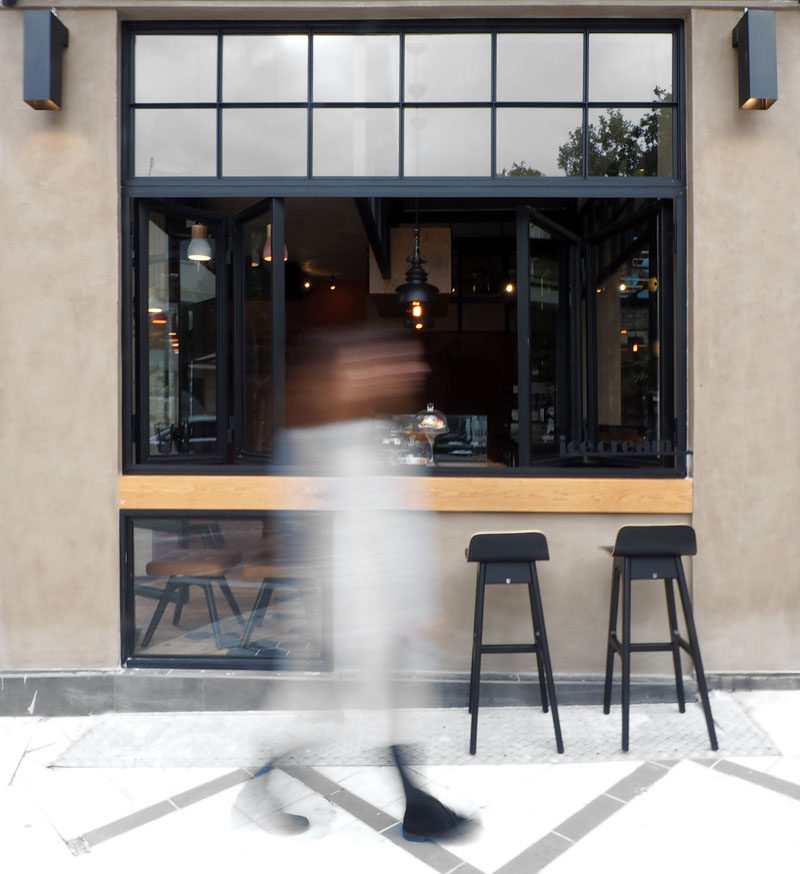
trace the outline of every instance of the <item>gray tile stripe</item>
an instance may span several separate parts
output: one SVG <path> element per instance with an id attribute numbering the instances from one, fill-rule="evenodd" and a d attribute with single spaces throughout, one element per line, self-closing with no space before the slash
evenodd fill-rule
<path id="1" fill-rule="evenodd" d="M 401 824 L 394 818 L 355 795 L 310 767 L 292 767 L 281 768 L 289 775 L 299 780 L 376 831 L 399 847 L 441 874 L 482 874 L 459 857 L 435 843 L 422 843 L 406 841 L 403 837 Z"/>
<path id="2" fill-rule="evenodd" d="M 128 832 L 132 830 L 218 793 L 233 786 L 251 779 L 252 774 L 245 769 L 240 769 L 186 791 L 92 830 L 66 842 L 75 855 L 85 852 L 92 847 Z"/>
<path id="3" fill-rule="evenodd" d="M 726 759 L 722 759 L 711 762 L 699 761 L 698 764 L 705 764 L 715 770 L 747 781 L 796 800 L 800 800 L 800 785 L 769 774 L 746 767 Z"/>
<path id="4" fill-rule="evenodd" d="M 581 810 L 564 821 L 513 859 L 496 870 L 493 874 L 536 874 L 575 843 L 610 817 L 668 773 L 673 764 L 645 762 L 640 767 L 584 806 Z"/>

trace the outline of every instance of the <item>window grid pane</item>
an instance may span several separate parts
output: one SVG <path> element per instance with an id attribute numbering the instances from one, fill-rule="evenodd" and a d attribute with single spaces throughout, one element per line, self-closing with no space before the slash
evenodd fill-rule
<path id="1" fill-rule="evenodd" d="M 135 110 L 134 173 L 137 177 L 217 176 L 217 115 L 221 132 L 221 176 L 307 177 L 309 142 L 313 144 L 312 176 L 373 177 L 378 176 L 571 177 L 592 178 L 612 176 L 672 177 L 675 173 L 673 136 L 676 100 L 673 72 L 675 41 L 673 32 L 597 32 L 588 27 L 578 32 L 497 32 L 493 70 L 492 33 L 407 33 L 401 43 L 400 34 L 137 34 L 134 39 L 135 75 L 132 83 Z M 217 41 L 221 41 L 221 104 L 217 99 Z M 399 128 L 401 113 L 404 121 L 402 155 Z M 308 78 L 310 59 L 315 73 L 311 89 Z M 174 104 L 174 110 L 151 104 Z"/>

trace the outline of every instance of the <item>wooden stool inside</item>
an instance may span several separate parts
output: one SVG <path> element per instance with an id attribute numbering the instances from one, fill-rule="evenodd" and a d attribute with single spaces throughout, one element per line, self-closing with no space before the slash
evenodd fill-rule
<path id="1" fill-rule="evenodd" d="M 244 622 L 239 607 L 227 582 L 225 574 L 241 561 L 241 554 L 235 550 L 210 548 L 206 549 L 175 549 L 149 562 L 146 567 L 146 574 L 155 577 L 169 577 L 141 643 L 142 648 L 148 647 L 169 603 L 174 602 L 173 626 L 179 624 L 183 607 L 187 600 L 189 585 L 199 586 L 204 592 L 210 620 L 216 644 L 219 649 L 227 648 L 222 636 L 213 588 L 218 586 L 239 624 L 244 628 Z"/>

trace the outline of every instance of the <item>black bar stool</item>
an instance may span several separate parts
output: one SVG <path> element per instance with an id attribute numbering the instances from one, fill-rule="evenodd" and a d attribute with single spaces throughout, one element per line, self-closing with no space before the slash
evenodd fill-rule
<path id="1" fill-rule="evenodd" d="M 621 656 L 622 751 L 628 751 L 629 734 L 630 680 L 630 657 L 632 652 L 652 651 L 668 651 L 672 653 L 679 710 L 685 713 L 685 700 L 680 655 L 681 647 L 690 655 L 694 663 L 699 691 L 712 749 L 718 748 L 692 608 L 682 564 L 681 556 L 697 554 L 696 536 L 692 526 L 677 525 L 673 526 L 627 526 L 620 529 L 613 550 L 613 570 L 604 695 L 604 713 L 610 713 L 614 657 L 615 652 Z M 631 580 L 650 580 L 663 579 L 670 630 L 670 642 L 648 643 L 631 643 Z M 673 582 L 677 582 L 688 637 L 688 641 L 679 633 Z M 622 635 L 618 636 L 617 627 L 620 587 L 622 585 Z"/>
<path id="2" fill-rule="evenodd" d="M 483 653 L 536 653 L 540 691 L 543 712 L 548 712 L 548 701 L 551 709 L 558 753 L 564 751 L 558 714 L 556 696 L 536 567 L 535 562 L 550 559 L 545 535 L 537 531 L 517 532 L 486 532 L 473 535 L 466 553 L 467 561 L 478 563 L 469 698 L 469 710 L 471 717 L 470 753 L 474 755 L 476 751 L 481 659 Z M 485 587 L 490 584 L 527 584 L 529 593 L 534 642 L 526 644 L 486 644 L 482 643 Z"/>

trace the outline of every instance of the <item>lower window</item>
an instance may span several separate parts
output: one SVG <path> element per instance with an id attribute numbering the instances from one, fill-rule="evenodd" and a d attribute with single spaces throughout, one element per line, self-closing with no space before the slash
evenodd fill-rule
<path id="1" fill-rule="evenodd" d="M 304 574 L 293 543 L 312 525 L 318 537 L 325 538 L 328 522 L 322 514 L 304 513 L 259 514 L 170 514 L 144 513 L 122 513 L 123 567 L 123 662 L 129 666 L 141 665 L 211 667 L 221 664 L 276 670 L 324 669 L 329 664 L 327 581 Z"/>

